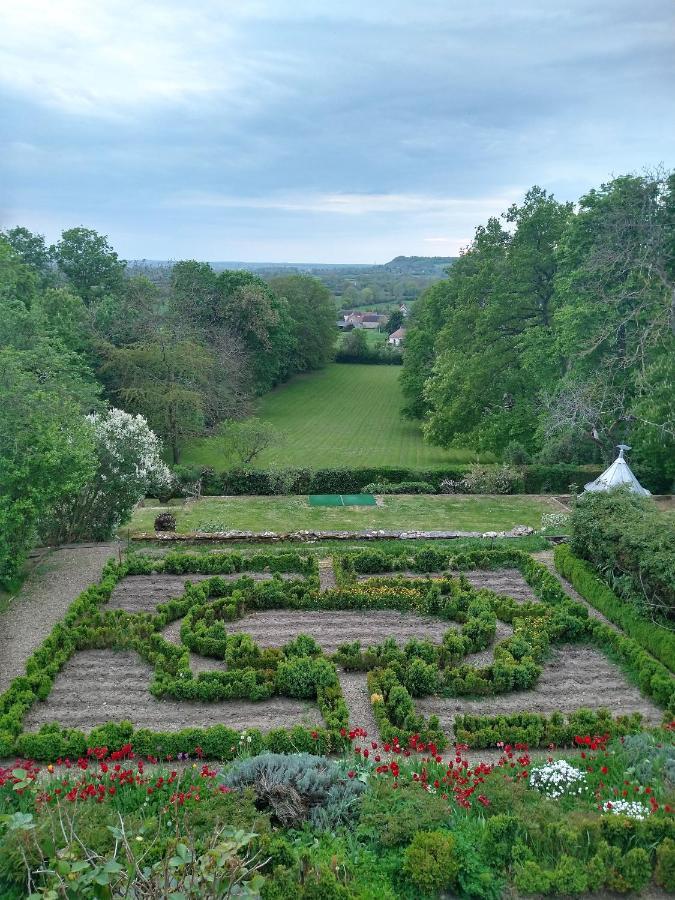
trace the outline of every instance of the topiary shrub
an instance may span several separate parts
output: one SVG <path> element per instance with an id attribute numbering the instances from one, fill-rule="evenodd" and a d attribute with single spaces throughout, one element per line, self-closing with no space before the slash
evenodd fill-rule
<path id="1" fill-rule="evenodd" d="M 405 852 L 403 870 L 408 879 L 421 891 L 434 894 L 451 888 L 456 885 L 460 867 L 455 851 L 455 841 L 451 834 L 441 831 L 418 832 Z"/>
<path id="2" fill-rule="evenodd" d="M 169 512 L 162 512 L 154 519 L 154 530 L 157 532 L 176 532 L 176 519 L 174 515 Z"/>

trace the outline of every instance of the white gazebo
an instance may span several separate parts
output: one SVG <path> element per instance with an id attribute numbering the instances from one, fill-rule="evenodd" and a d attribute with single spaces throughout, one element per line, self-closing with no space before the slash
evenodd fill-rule
<path id="1" fill-rule="evenodd" d="M 585 485 L 585 491 L 594 492 L 604 492 L 620 487 L 628 487 L 630 491 L 643 496 L 651 496 L 650 491 L 642 487 L 628 465 L 624 457 L 624 452 L 631 449 L 628 445 L 618 445 L 619 455 L 615 461 L 595 480 Z"/>

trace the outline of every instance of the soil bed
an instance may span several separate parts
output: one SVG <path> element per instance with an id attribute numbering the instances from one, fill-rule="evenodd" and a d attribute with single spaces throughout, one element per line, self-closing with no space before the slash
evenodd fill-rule
<path id="1" fill-rule="evenodd" d="M 627 681 L 620 669 L 599 651 L 592 647 L 570 644 L 557 647 L 543 669 L 542 675 L 534 689 L 475 699 L 429 697 L 416 700 L 417 709 L 426 716 L 434 714 L 438 716 L 443 729 L 450 735 L 455 715 L 464 713 L 489 716 L 508 715 L 521 712 L 542 713 L 548 715 L 556 711 L 567 713 L 583 708 L 596 709 L 606 707 L 615 715 L 640 712 L 648 724 L 655 725 L 662 721 L 662 711 L 641 694 L 638 688 Z"/>
<path id="2" fill-rule="evenodd" d="M 401 645 L 412 638 L 425 639 L 440 644 L 445 631 L 456 627 L 452 622 L 389 610 L 351 611 L 334 611 L 320 610 L 312 611 L 275 609 L 250 613 L 238 620 L 226 623 L 226 628 L 229 633 L 243 632 L 249 634 L 262 647 L 280 647 L 302 634 L 311 635 L 325 652 L 334 652 L 340 644 L 359 640 L 364 647 L 381 643 L 387 638 L 393 637 Z M 164 630 L 163 635 L 166 639 L 179 643 L 180 623 L 173 623 Z"/>
<path id="3" fill-rule="evenodd" d="M 118 652 L 110 650 L 85 650 L 75 654 L 56 678 L 47 701 L 36 703 L 26 716 L 24 726 L 27 731 L 35 730 L 45 723 L 59 722 L 62 726 L 87 730 L 109 721 L 131 720 L 135 727 L 161 731 L 176 731 L 189 727 L 207 727 L 220 723 L 234 729 L 258 728 L 265 732 L 277 727 L 291 727 L 297 724 L 316 726 L 324 723 L 316 705 L 279 696 L 258 702 L 235 700 L 206 703 L 155 699 L 148 690 L 152 672 L 150 667 L 134 652 Z"/>
<path id="4" fill-rule="evenodd" d="M 107 605 L 108 608 L 123 609 L 129 612 L 153 612 L 158 604 L 180 596 L 184 593 L 186 582 L 197 583 L 213 576 L 196 574 L 180 575 L 157 574 L 129 576 L 121 580 L 116 586 Z M 241 572 L 218 576 L 226 581 L 235 581 L 243 577 L 258 581 L 269 580 L 274 576 L 270 573 L 258 572 Z M 281 574 L 282 580 L 294 580 L 303 579 L 303 575 L 291 574 Z"/>
<path id="5" fill-rule="evenodd" d="M 428 579 L 457 578 L 459 574 L 464 574 L 469 582 L 478 589 L 488 589 L 498 594 L 510 596 L 518 602 L 537 600 L 536 596 L 521 574 L 517 569 L 501 569 L 497 570 L 471 570 L 463 573 L 449 572 L 418 573 L 408 570 L 370 574 L 357 575 L 356 580 L 361 583 L 373 578 L 400 578 L 416 581 Z"/>

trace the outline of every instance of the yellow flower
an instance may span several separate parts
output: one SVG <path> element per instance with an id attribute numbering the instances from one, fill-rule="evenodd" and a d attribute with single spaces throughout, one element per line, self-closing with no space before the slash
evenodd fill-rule
<path id="1" fill-rule="evenodd" d="M 379 693 L 373 693 L 371 696 L 371 703 L 380 703 L 384 701 L 383 695 Z"/>

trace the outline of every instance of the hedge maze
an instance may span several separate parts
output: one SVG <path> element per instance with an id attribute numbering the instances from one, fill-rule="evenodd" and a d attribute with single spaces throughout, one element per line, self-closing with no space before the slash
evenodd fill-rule
<path id="1" fill-rule="evenodd" d="M 477 749 L 521 741 L 532 747 L 569 744 L 576 734 L 629 734 L 675 712 L 675 684 L 671 670 L 648 653 L 639 641 L 589 616 L 586 606 L 570 598 L 552 573 L 522 550 L 483 550 L 449 555 L 446 550 L 347 551 L 333 558 L 337 587 L 321 591 L 316 558 L 296 552 L 193 554 L 173 551 L 160 558 L 131 554 L 122 562 L 109 562 L 100 582 L 83 592 L 0 700 L 0 754 L 42 759 L 81 755 L 88 746 L 117 747 L 131 741 L 138 753 L 162 758 L 199 750 L 206 758 L 232 759 L 243 739 L 256 750 L 338 752 L 349 745 L 349 729 L 355 725 L 340 682 L 358 675 L 382 741 L 405 740 L 416 733 L 441 749 L 454 739 Z M 583 705 L 578 709 L 568 680 L 581 680 Z M 495 572 L 499 593 L 485 586 Z"/>

